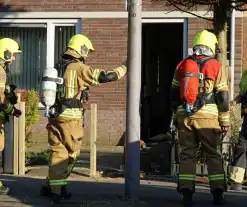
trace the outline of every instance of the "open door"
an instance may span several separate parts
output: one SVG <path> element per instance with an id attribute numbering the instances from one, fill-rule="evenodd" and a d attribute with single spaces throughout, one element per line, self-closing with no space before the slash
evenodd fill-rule
<path id="1" fill-rule="evenodd" d="M 141 103 L 141 139 L 148 143 L 148 139 L 159 134 L 164 134 L 168 131 L 172 113 L 170 109 L 170 90 L 173 77 L 176 66 L 183 58 L 183 23 L 144 23 L 142 33 L 142 80 Z"/>

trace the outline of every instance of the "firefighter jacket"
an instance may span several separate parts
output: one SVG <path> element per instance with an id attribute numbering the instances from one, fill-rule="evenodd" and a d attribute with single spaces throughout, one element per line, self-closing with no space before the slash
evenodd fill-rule
<path id="1" fill-rule="evenodd" d="M 69 99 L 71 98 L 80 99 L 81 97 L 82 92 L 88 87 L 98 85 L 102 82 L 99 81 L 99 76 L 103 74 L 107 74 L 112 73 L 116 77 L 115 80 L 118 80 L 122 78 L 126 73 L 127 67 L 124 65 L 109 71 L 110 70 L 106 71 L 102 69 L 95 69 L 85 64 L 81 61 L 78 59 L 76 59 L 77 61 L 70 63 L 67 67 L 64 74 L 64 94 L 65 98 Z M 67 108 L 60 114 L 58 118 L 70 118 L 81 119 L 83 115 L 82 110 L 83 109 L 77 108 Z M 64 55 L 68 55 L 73 57 L 78 58 L 78 57 L 77 53 L 73 50 L 68 49 L 64 54 Z M 109 80 L 105 82 L 113 81 L 114 80 Z"/>
<path id="2" fill-rule="evenodd" d="M 7 77 L 6 66 L 4 64 L 0 64 L 0 108 L 1 106 L 0 115 L 0 120 L 5 120 L 5 115 L 11 115 L 14 111 L 14 107 L 8 100 L 5 94 L 6 90 L 6 86 L 8 75 Z"/>
<path id="3" fill-rule="evenodd" d="M 219 109 L 219 103 L 215 102 L 217 103 L 212 103 L 204 105 L 203 107 L 193 114 L 190 116 L 193 118 L 204 118 L 213 119 L 217 118 L 218 119 L 221 126 L 229 126 L 229 107 L 228 110 L 222 113 Z M 225 71 L 222 67 L 218 70 L 218 74 L 215 74 L 215 81 L 208 79 L 205 80 L 205 90 L 207 93 L 214 92 L 214 94 L 222 94 L 218 92 L 224 92 L 228 95 L 228 87 L 227 78 L 225 72 Z M 172 109 L 176 116 L 175 117 L 182 115 L 186 117 L 186 113 L 182 102 L 179 96 L 180 87 L 180 83 L 178 78 L 178 74 L 179 68 L 178 66 L 175 71 L 174 77 L 172 82 L 171 91 L 171 95 Z M 223 104 L 229 106 L 229 101 L 227 97 L 227 99 L 221 98 L 225 102 L 220 104 Z M 214 70 L 214 67 L 212 67 L 212 70 Z"/>

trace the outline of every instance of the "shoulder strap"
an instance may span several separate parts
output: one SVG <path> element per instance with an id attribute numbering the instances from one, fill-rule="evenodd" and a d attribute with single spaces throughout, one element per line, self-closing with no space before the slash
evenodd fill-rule
<path id="1" fill-rule="evenodd" d="M 58 73 L 58 77 L 63 78 L 68 65 L 74 62 L 76 62 L 76 60 L 70 59 L 68 60 L 62 60 L 56 63 L 58 64 L 55 65 L 55 69 L 57 69 Z M 62 101 L 60 100 L 64 98 L 64 81 L 63 84 L 57 85 L 57 93 L 56 98 L 57 96 L 57 101 Z"/>
<path id="2" fill-rule="evenodd" d="M 76 60 L 71 60 L 71 59 L 69 60 L 62 60 L 58 62 L 57 63 L 55 66 L 56 70 L 57 68 L 58 73 L 58 77 L 64 78 L 63 77 L 68 65 L 74 62 L 76 62 Z"/>
<path id="3" fill-rule="evenodd" d="M 199 80 L 199 90 L 200 92 L 204 91 L 205 85 L 206 85 L 205 81 L 206 77 L 205 76 L 202 72 L 202 69 L 206 62 L 211 59 L 215 59 L 211 57 L 206 57 L 199 59 L 200 58 L 195 58 L 194 55 L 192 59 L 196 62 L 197 62 L 198 66 Z"/>
<path id="4" fill-rule="evenodd" d="M 201 73 L 201 71 L 206 62 L 211 59 L 215 59 L 212 57 L 205 57 L 200 59 L 195 57 L 196 56 L 191 56 L 187 59 L 191 59 L 195 61 L 198 65 L 198 72 Z"/>

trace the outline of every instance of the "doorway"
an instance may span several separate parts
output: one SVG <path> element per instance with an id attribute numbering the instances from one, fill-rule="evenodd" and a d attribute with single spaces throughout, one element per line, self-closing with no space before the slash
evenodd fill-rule
<path id="1" fill-rule="evenodd" d="M 168 132 L 172 113 L 170 109 L 170 90 L 173 77 L 176 66 L 186 55 L 187 48 L 183 45 L 188 42 L 185 38 L 185 32 L 187 36 L 187 31 L 184 31 L 184 21 L 175 23 L 171 22 L 167 23 L 161 22 L 143 23 L 142 30 L 142 79 L 141 102 L 141 138 L 146 142 L 148 142 L 150 138 L 160 134 L 164 134 Z"/>

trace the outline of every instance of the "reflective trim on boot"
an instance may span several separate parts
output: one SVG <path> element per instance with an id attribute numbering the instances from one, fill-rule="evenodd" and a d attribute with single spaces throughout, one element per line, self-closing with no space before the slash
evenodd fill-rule
<path id="1" fill-rule="evenodd" d="M 243 168 L 238 167 L 234 166 L 233 165 L 231 171 L 230 175 L 230 179 L 237 183 L 241 183 L 243 182 L 245 173 L 245 169 Z"/>
<path id="2" fill-rule="evenodd" d="M 5 195 L 9 193 L 10 189 L 11 188 L 6 187 L 5 185 L 1 185 L 0 188 L 0 195 Z"/>

